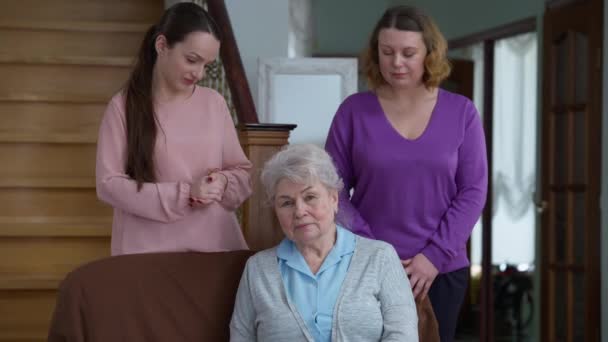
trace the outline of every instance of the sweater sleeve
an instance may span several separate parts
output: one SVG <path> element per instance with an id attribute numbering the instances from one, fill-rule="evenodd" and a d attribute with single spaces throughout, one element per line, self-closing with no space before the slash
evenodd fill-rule
<path id="1" fill-rule="evenodd" d="M 251 195 L 252 191 L 250 172 L 252 165 L 245 155 L 240 145 L 233 122 L 225 101 L 222 97 L 220 107 L 224 113 L 224 140 L 222 143 L 222 168 L 219 172 L 226 177 L 228 182 L 222 199 L 220 203 L 226 208 L 230 210 L 235 210 Z"/>
<path id="2" fill-rule="evenodd" d="M 350 192 L 356 185 L 356 181 L 352 159 L 353 133 L 351 110 L 345 100 L 340 106 L 331 124 L 326 143 L 325 148 L 328 153 L 332 158 L 338 173 L 342 179 L 344 186 L 339 195 L 339 211 L 337 217 L 338 221 L 343 225 L 351 229 L 356 234 L 373 239 L 375 238 L 369 225 L 352 203 L 350 199 Z"/>
<path id="3" fill-rule="evenodd" d="M 230 342 L 242 342 L 256 341 L 257 339 L 255 328 L 256 315 L 249 280 L 249 268 L 250 262 L 248 262 L 240 281 L 236 296 L 236 300 L 230 324 Z"/>
<path id="4" fill-rule="evenodd" d="M 96 188 L 99 199 L 120 210 L 151 220 L 163 222 L 172 222 L 180 219 L 189 211 L 188 202 L 190 191 L 190 185 L 185 182 L 143 183 L 141 189 L 137 190 L 137 183 L 126 174 L 126 123 L 124 112 L 116 102 L 116 98 L 109 103 L 100 126 L 97 147 L 96 170 Z"/>
<path id="5" fill-rule="evenodd" d="M 487 159 L 484 133 L 479 114 L 472 103 L 468 101 L 464 137 L 458 152 L 458 164 L 455 176 L 457 192 L 448 209 L 440 221 L 439 227 L 429 240 L 428 244 L 423 248 L 422 252 L 435 266 L 441 272 L 443 265 L 449 260 L 455 257 L 461 248 L 469 238 L 473 228 L 481 213 L 485 204 L 487 191 L 488 174 Z"/>
<path id="6" fill-rule="evenodd" d="M 381 341 L 401 341 L 416 342 L 419 340 L 418 331 L 418 320 L 416 306 L 409 281 L 396 252 L 391 246 L 387 244 L 385 250 L 385 259 L 382 265 L 383 269 L 381 273 L 383 276 L 381 280 L 379 296 L 383 320 L 383 331 Z"/>

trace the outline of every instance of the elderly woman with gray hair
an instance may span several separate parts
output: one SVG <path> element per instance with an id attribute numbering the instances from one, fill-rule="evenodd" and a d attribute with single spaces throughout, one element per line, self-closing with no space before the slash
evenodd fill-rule
<path id="1" fill-rule="evenodd" d="M 249 259 L 240 283 L 230 327 L 231 341 L 324 341 L 418 341 L 418 335 L 416 306 L 407 276 L 393 247 L 386 243 L 357 236 L 334 222 L 338 204 L 338 194 L 343 185 L 328 154 L 322 149 L 313 145 L 292 145 L 280 151 L 265 164 L 261 178 L 285 236 L 284 240 L 276 247 L 257 253 Z"/>

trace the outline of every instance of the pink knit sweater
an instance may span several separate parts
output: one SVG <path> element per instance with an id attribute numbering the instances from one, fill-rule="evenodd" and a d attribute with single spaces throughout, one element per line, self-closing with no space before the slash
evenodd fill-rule
<path id="1" fill-rule="evenodd" d="M 251 194 L 251 188 L 249 171 L 252 166 L 241 149 L 229 111 L 222 96 L 209 88 L 197 87 L 189 99 L 179 103 L 158 104 L 155 108 L 159 126 L 154 155 L 157 183 L 144 183 L 141 190 L 137 191 L 136 182 L 125 174 L 126 162 L 126 137 L 125 100 L 121 91 L 109 103 L 100 126 L 97 150 L 96 179 L 97 193 L 100 199 L 114 207 L 112 234 L 112 255 L 167 251 L 220 251 L 248 249 L 233 211 Z M 192 182 L 215 168 L 229 179 L 222 201 L 213 203 L 201 208 L 190 208 L 189 203 L 190 187 Z"/>

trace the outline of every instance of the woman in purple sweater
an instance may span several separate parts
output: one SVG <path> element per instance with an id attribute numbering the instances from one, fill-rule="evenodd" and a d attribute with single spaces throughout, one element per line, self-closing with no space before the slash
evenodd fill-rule
<path id="1" fill-rule="evenodd" d="M 448 76 L 451 69 L 446 57 L 446 41 L 432 20 L 416 8 L 399 6 L 387 10 L 377 24 L 371 36 L 363 64 L 371 91 L 352 95 L 341 104 L 332 123 L 325 148 L 333 158 L 345 185 L 340 198 L 340 217 L 355 233 L 391 243 L 399 253 L 417 299 L 429 295 L 438 321 L 442 341 L 451 341 L 454 337 L 458 314 L 467 286 L 468 260 L 465 245 L 485 203 L 487 183 L 487 165 L 484 132 L 478 112 L 469 99 L 439 88 L 439 84 Z"/>

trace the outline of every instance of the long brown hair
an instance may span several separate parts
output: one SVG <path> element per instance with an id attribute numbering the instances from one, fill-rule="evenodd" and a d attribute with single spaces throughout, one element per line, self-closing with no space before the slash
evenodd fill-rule
<path id="1" fill-rule="evenodd" d="M 125 106 L 127 133 L 127 147 L 126 174 L 137 182 L 138 190 L 140 190 L 144 182 L 156 182 L 154 154 L 154 148 L 156 143 L 157 127 L 152 90 L 153 72 L 157 57 L 155 46 L 156 38 L 161 34 L 165 36 L 169 49 L 175 44 L 184 40 L 189 33 L 197 31 L 206 32 L 211 34 L 220 41 L 220 34 L 218 26 L 204 9 L 193 3 L 177 3 L 166 10 L 159 22 L 148 29 L 142 42 L 135 65 L 125 88 Z"/>

